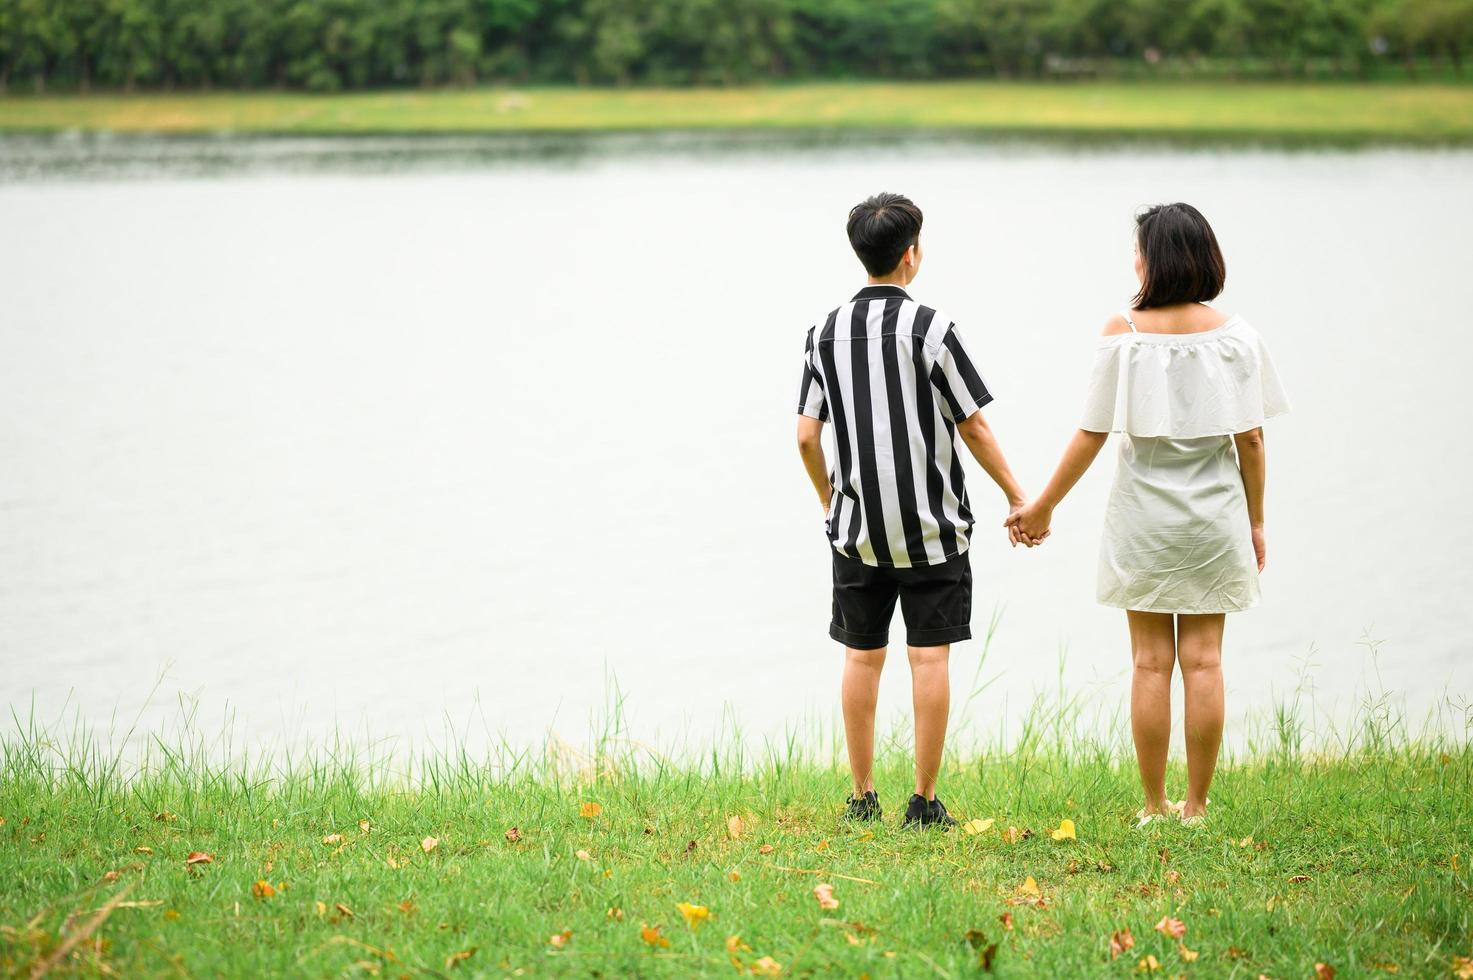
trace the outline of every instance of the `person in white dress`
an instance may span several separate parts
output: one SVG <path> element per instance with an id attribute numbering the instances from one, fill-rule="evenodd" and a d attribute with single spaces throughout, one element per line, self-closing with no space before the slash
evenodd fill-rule
<path id="1" fill-rule="evenodd" d="M 1084 417 L 1040 497 L 1007 519 L 1013 544 L 1038 545 L 1049 533 L 1053 511 L 1092 464 L 1111 433 L 1121 433 L 1118 469 L 1108 502 L 1100 553 L 1097 595 L 1099 603 L 1126 610 L 1134 661 L 1131 701 L 1132 731 L 1145 799 L 1140 823 L 1174 812 L 1191 823 L 1203 820 L 1220 744 L 1224 714 L 1221 651 L 1226 613 L 1248 609 L 1260 599 L 1259 576 L 1265 566 L 1264 498 L 1266 463 L 1262 424 L 1289 407 L 1264 341 L 1243 316 L 1225 314 L 1205 304 L 1219 296 L 1225 281 L 1225 263 L 1211 226 L 1196 208 L 1181 203 L 1155 206 L 1137 216 L 1135 269 L 1140 285 L 1131 307 L 1106 320 L 1087 396 Z M 1179 805 L 1168 802 L 1165 780 L 1170 734 L 1170 684 L 1177 664 L 1183 675 L 1188 776 L 1187 797 Z"/>

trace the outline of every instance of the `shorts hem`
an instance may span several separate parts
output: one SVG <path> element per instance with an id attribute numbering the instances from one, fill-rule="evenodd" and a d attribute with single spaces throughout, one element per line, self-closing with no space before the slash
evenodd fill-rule
<path id="1" fill-rule="evenodd" d="M 907 644 L 914 647 L 947 645 L 954 642 L 970 640 L 973 636 L 969 625 L 917 630 L 907 630 Z"/>
<path id="2" fill-rule="evenodd" d="M 883 633 L 858 633 L 847 630 L 832 622 L 829 628 L 829 634 L 832 639 L 854 649 L 871 650 L 887 647 L 889 638 L 888 631 Z"/>

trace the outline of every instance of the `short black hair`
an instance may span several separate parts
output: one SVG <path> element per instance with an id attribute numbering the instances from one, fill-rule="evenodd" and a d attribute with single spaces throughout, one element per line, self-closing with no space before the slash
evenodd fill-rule
<path id="1" fill-rule="evenodd" d="M 894 271 L 907 249 L 917 243 L 923 220 L 922 212 L 910 199 L 900 194 L 881 193 L 867 199 L 850 210 L 847 223 L 847 233 L 851 245 L 870 276 L 884 276 Z"/>
<path id="2" fill-rule="evenodd" d="M 1226 279 L 1225 261 L 1212 228 L 1200 211 L 1184 202 L 1152 206 L 1136 215 L 1137 246 L 1144 262 L 1144 280 L 1133 301 L 1134 309 L 1146 309 L 1212 300 L 1222 292 Z"/>

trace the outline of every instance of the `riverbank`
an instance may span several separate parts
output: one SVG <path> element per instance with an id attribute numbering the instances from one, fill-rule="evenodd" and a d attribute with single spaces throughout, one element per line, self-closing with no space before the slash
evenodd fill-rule
<path id="1" fill-rule="evenodd" d="M 315 95 L 270 92 L 126 95 L 0 96 L 0 132 L 235 133 L 330 135 L 341 134 L 809 129 L 922 129 L 1007 134 L 1432 144 L 1473 142 L 1473 86 L 1430 84 L 1292 84 L 1092 83 L 1070 84 L 952 82 L 944 83 L 841 83 L 722 89 L 486 89 Z"/>
<path id="2" fill-rule="evenodd" d="M 878 826 L 839 821 L 846 780 L 839 768 L 795 758 L 745 766 L 651 764 L 632 770 L 613 760 L 569 757 L 502 770 L 446 758 L 418 768 L 413 780 L 324 760 L 225 770 L 190 761 L 203 746 L 167 750 L 147 772 L 123 783 L 108 766 L 55 767 L 49 745 L 5 742 L 0 792 L 0 975 L 23 976 L 49 962 L 58 974 L 144 976 L 732 975 L 1009 976 L 1315 976 L 1321 962 L 1343 975 L 1453 976 L 1473 953 L 1473 879 L 1466 800 L 1473 798 L 1473 752 L 1447 743 L 1359 748 L 1331 757 L 1279 752 L 1225 764 L 1215 785 L 1209 826 L 1189 829 L 1173 821 L 1132 830 L 1138 792 L 1133 764 L 1086 748 L 1073 755 L 1048 749 L 1046 729 L 1026 749 L 948 764 L 941 795 L 966 826 L 950 834 L 900 831 L 909 768 L 902 748 L 886 759 L 877 778 L 887 815 Z M 1169 786 L 1179 793 L 1184 774 L 1174 766 Z"/>

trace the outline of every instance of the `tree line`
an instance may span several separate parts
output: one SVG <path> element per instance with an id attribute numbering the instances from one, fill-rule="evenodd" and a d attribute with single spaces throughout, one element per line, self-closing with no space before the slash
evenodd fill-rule
<path id="1" fill-rule="evenodd" d="M 14 91 L 125 89 L 287 88 L 315 91 L 488 83 L 719 85 L 779 79 L 1225 75 L 1241 77 L 1352 77 L 1432 71 L 1461 73 L 1464 55 L 1473 47 L 1473 0 L 0 0 L 0 88 Z"/>

